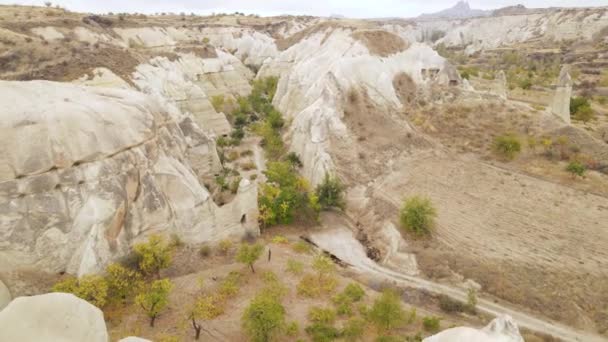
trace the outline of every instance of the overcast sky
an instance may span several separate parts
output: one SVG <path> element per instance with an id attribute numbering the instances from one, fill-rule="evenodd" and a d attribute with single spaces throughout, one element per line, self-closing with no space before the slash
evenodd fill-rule
<path id="1" fill-rule="evenodd" d="M 424 13 L 433 12 L 450 7 L 455 4 L 457 0 L 328 0 L 308 0 L 304 1 L 288 0 L 54 0 L 53 2 L 73 11 L 102 13 L 109 12 L 136 12 L 143 13 L 170 12 L 194 12 L 198 14 L 207 14 L 224 12 L 228 13 L 238 11 L 248 14 L 253 13 L 263 15 L 294 14 L 306 14 L 318 16 L 325 16 L 338 14 L 350 17 L 412 17 Z M 529 7 L 543 7 L 604 6 L 608 5 L 608 0 L 480 0 L 472 0 L 468 2 L 472 8 L 485 9 L 493 9 L 521 3 Z M 11 4 L 42 5 L 45 0 L 0 0 L 0 4 Z"/>

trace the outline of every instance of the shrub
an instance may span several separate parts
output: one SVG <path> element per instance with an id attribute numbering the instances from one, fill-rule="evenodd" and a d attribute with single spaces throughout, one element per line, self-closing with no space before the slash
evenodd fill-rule
<path id="1" fill-rule="evenodd" d="M 578 108 L 574 115 L 574 119 L 577 120 L 585 122 L 585 123 L 590 121 L 594 119 L 595 118 L 595 114 L 593 110 L 590 106 L 584 106 Z"/>
<path id="2" fill-rule="evenodd" d="M 363 335 L 366 324 L 364 320 L 360 318 L 353 318 L 348 320 L 345 325 L 342 331 L 342 337 L 347 341 L 356 341 L 361 339 Z"/>
<path id="3" fill-rule="evenodd" d="M 340 208 L 344 208 L 345 203 L 343 194 L 344 188 L 341 183 L 338 179 L 330 176 L 326 172 L 323 182 L 317 186 L 316 190 L 316 194 L 318 198 L 319 203 L 322 209 L 328 209 L 333 207 Z"/>
<path id="4" fill-rule="evenodd" d="M 302 274 L 304 266 L 304 264 L 303 263 L 296 260 L 290 258 L 290 259 L 287 260 L 287 272 L 297 275 Z"/>
<path id="5" fill-rule="evenodd" d="M 360 301 L 364 296 L 365 292 L 358 283 L 351 283 L 346 286 L 346 287 L 343 292 L 351 301 L 356 302 Z"/>
<path id="6" fill-rule="evenodd" d="M 154 327 L 155 321 L 161 311 L 165 309 L 168 304 L 168 297 L 173 285 L 169 279 L 164 279 L 160 280 L 156 280 L 146 289 L 136 296 L 135 301 L 146 313 L 150 319 L 150 327 Z"/>
<path id="7" fill-rule="evenodd" d="M 523 89 L 525 90 L 529 90 L 532 86 L 532 82 L 531 79 L 526 77 L 518 81 L 518 86 Z"/>
<path id="8" fill-rule="evenodd" d="M 375 300 L 373 305 L 367 315 L 370 321 L 381 331 L 389 331 L 406 322 L 406 313 L 401 304 L 401 299 L 396 293 L 389 290 L 385 290 L 380 297 Z"/>
<path id="9" fill-rule="evenodd" d="M 289 240 L 283 236 L 279 235 L 277 235 L 272 238 L 271 242 L 275 244 L 288 244 L 289 242 Z"/>
<path id="10" fill-rule="evenodd" d="M 234 272 L 230 272 L 226 278 L 221 281 L 219 288 L 219 295 L 225 299 L 233 297 L 239 292 L 241 284 L 242 278 L 242 274 L 238 272 L 232 271 Z"/>
<path id="11" fill-rule="evenodd" d="M 339 330 L 334 327 L 327 324 L 321 323 L 313 323 L 312 325 L 308 326 L 305 330 L 308 335 L 309 335 L 313 342 L 327 342 L 335 340 L 339 338 L 340 334 Z"/>
<path id="12" fill-rule="evenodd" d="M 329 308 L 313 307 L 308 311 L 308 316 L 309 320 L 315 323 L 322 323 L 329 324 L 334 322 L 336 317 L 336 312 Z"/>
<path id="13" fill-rule="evenodd" d="M 294 321 L 295 322 L 291 322 L 288 324 L 287 325 L 285 329 L 285 333 L 286 335 L 291 337 L 296 336 L 298 335 L 299 329 L 298 323 Z"/>
<path id="14" fill-rule="evenodd" d="M 471 288 L 470 287 L 467 291 L 467 304 L 468 308 L 472 311 L 474 311 L 476 310 L 477 300 L 477 294 L 475 289 Z"/>
<path id="15" fill-rule="evenodd" d="M 429 234 L 434 225 L 434 221 L 437 215 L 436 210 L 429 199 L 417 196 L 415 196 L 406 200 L 400 211 L 400 221 L 402 228 L 409 230 L 420 235 Z"/>
<path id="16" fill-rule="evenodd" d="M 570 113 L 571 115 L 575 115 L 581 108 L 589 107 L 590 109 L 591 105 L 588 99 L 584 97 L 573 97 L 572 99 L 571 97 L 570 108 Z"/>
<path id="17" fill-rule="evenodd" d="M 113 263 L 106 268 L 106 280 L 108 287 L 109 298 L 118 298 L 125 300 L 135 294 L 143 285 L 141 275 L 135 271 L 127 268 L 117 263 Z"/>
<path id="18" fill-rule="evenodd" d="M 173 233 L 170 237 L 170 242 L 169 244 L 171 248 L 180 248 L 184 246 L 185 245 L 181 238 L 177 234 Z"/>
<path id="19" fill-rule="evenodd" d="M 365 293 L 363 289 L 356 283 L 350 283 L 340 294 L 334 296 L 332 300 L 336 306 L 338 314 L 342 316 L 352 316 L 352 304 L 361 300 Z"/>
<path id="20" fill-rule="evenodd" d="M 146 275 L 154 275 L 158 278 L 160 278 L 160 270 L 161 270 L 170 266 L 172 257 L 172 249 L 170 245 L 166 243 L 162 236 L 155 234 L 148 237 L 148 242 L 136 244 L 133 249 L 137 256 L 139 269 Z"/>
<path id="21" fill-rule="evenodd" d="M 306 274 L 297 285 L 297 293 L 302 296 L 310 298 L 315 298 L 327 293 L 331 293 L 335 288 L 337 286 L 337 282 L 335 278 L 330 276 L 322 278 L 319 278 L 318 275 Z"/>
<path id="22" fill-rule="evenodd" d="M 423 318 L 423 325 L 425 330 L 432 333 L 439 331 L 440 327 L 440 318 L 432 316 L 428 316 Z"/>
<path id="23" fill-rule="evenodd" d="M 55 284 L 52 288 L 53 292 L 59 292 L 70 293 L 100 308 L 106 304 L 108 295 L 108 285 L 106 281 L 103 277 L 95 275 L 87 275 L 80 278 L 71 277 Z"/>
<path id="24" fill-rule="evenodd" d="M 202 323 L 199 321 L 204 321 L 211 320 L 223 314 L 224 310 L 224 303 L 221 297 L 214 295 L 206 295 L 197 299 L 191 311 L 189 319 L 191 320 L 192 326 L 195 331 L 195 340 L 198 340 L 200 337 L 200 333 L 202 329 Z"/>
<path id="25" fill-rule="evenodd" d="M 276 334 L 282 329 L 285 323 L 285 309 L 281 303 L 275 297 L 265 294 L 258 294 L 251 302 L 244 312 L 242 319 L 244 329 L 252 341 L 257 342 L 264 342 L 271 341 Z"/>
<path id="26" fill-rule="evenodd" d="M 264 247 L 259 244 L 250 245 L 246 244 L 242 244 L 237 254 L 236 259 L 237 261 L 245 264 L 249 266 L 252 272 L 252 273 L 256 273 L 254 268 L 253 265 L 257 259 L 261 256 Z"/>
<path id="27" fill-rule="evenodd" d="M 446 295 L 442 295 L 440 296 L 439 297 L 439 306 L 441 310 L 447 313 L 461 313 L 467 311 L 467 305 L 464 303 L 460 301 L 453 299 L 450 297 Z"/>
<path id="28" fill-rule="evenodd" d="M 233 246 L 233 242 L 230 240 L 226 239 L 219 241 L 219 250 L 220 254 L 225 255 L 226 255 L 229 253 Z"/>
<path id="29" fill-rule="evenodd" d="M 303 164 L 297 153 L 293 152 L 291 152 L 287 154 L 285 158 L 293 167 L 301 168 L 303 165 Z"/>
<path id="30" fill-rule="evenodd" d="M 503 135 L 495 138 L 494 142 L 493 147 L 494 152 L 506 160 L 510 160 L 514 159 L 517 154 L 521 151 L 521 144 L 520 140 L 516 136 L 510 135 Z"/>
<path id="31" fill-rule="evenodd" d="M 204 258 L 210 256 L 211 252 L 211 247 L 208 245 L 202 245 L 199 249 L 199 255 Z"/>
<path id="32" fill-rule="evenodd" d="M 312 247 L 307 243 L 303 241 L 299 241 L 295 243 L 294 243 L 292 248 L 293 248 L 294 251 L 301 254 L 306 254 L 311 252 L 312 251 Z"/>
<path id="33" fill-rule="evenodd" d="M 586 166 L 581 163 L 578 161 L 572 161 L 566 166 L 566 171 L 570 172 L 573 176 L 574 179 L 577 176 L 583 177 L 585 172 L 586 172 Z"/>

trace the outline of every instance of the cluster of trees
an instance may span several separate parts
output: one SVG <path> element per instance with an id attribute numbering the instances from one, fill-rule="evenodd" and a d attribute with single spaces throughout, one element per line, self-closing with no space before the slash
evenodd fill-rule
<path id="1" fill-rule="evenodd" d="M 137 263 L 135 269 L 116 263 L 109 265 L 104 275 L 89 275 L 79 278 L 69 277 L 53 286 L 53 291 L 71 293 L 101 308 L 109 304 L 114 304 L 118 302 L 124 304 L 132 301 L 140 307 L 150 319 L 150 325 L 153 326 L 158 315 L 167 307 L 169 294 L 173 286 L 169 279 L 161 279 L 160 274 L 161 270 L 170 267 L 174 246 L 159 235 L 151 235 L 147 242 L 136 244 L 133 249 Z"/>

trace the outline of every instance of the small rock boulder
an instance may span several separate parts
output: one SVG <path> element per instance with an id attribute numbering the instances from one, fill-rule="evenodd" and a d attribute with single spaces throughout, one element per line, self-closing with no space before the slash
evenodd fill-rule
<path id="1" fill-rule="evenodd" d="M 14 300 L 0 312 L 0 341 L 38 342 L 43 341 L 70 342 L 74 341 L 105 342 L 109 340 L 102 311 L 91 304 L 71 294 L 59 293 L 51 293 L 42 295 L 29 297 L 19 297 Z"/>
<path id="2" fill-rule="evenodd" d="M 495 319 L 482 329 L 480 330 L 468 327 L 458 327 L 445 330 L 437 334 L 424 339 L 423 342 L 524 342 L 517 325 L 511 317 L 507 315 L 504 315 Z"/>

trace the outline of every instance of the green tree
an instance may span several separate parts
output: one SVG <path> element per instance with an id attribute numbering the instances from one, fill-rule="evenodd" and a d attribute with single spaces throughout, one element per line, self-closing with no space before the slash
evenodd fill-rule
<path id="1" fill-rule="evenodd" d="M 245 310 L 242 319 L 244 329 L 253 342 L 266 342 L 271 341 L 276 334 L 285 326 L 285 309 L 276 297 L 263 293 L 256 296 Z"/>
<path id="2" fill-rule="evenodd" d="M 515 136 L 511 135 L 503 135 L 495 138 L 493 145 L 493 149 L 495 153 L 507 160 L 513 160 L 517 154 L 521 151 L 521 143 L 519 139 Z"/>
<path id="3" fill-rule="evenodd" d="M 170 266 L 172 258 L 172 249 L 162 236 L 155 234 L 150 236 L 147 242 L 136 244 L 133 248 L 138 258 L 138 264 L 141 271 L 147 275 L 155 275 L 157 279 L 160 279 L 160 270 L 161 270 Z"/>
<path id="4" fill-rule="evenodd" d="M 322 209 L 328 209 L 333 207 L 340 208 L 344 208 L 345 203 L 343 194 L 344 188 L 338 178 L 332 177 L 326 172 L 323 182 L 317 186 L 316 190 L 316 194 L 318 198 L 319 203 Z"/>
<path id="5" fill-rule="evenodd" d="M 430 233 L 434 225 L 434 221 L 437 215 L 436 210 L 432 204 L 430 199 L 418 196 L 413 196 L 405 201 L 403 206 L 400 211 L 400 222 L 402 227 L 415 233 L 421 235 Z"/>
<path id="6" fill-rule="evenodd" d="M 570 172 L 573 176 L 574 179 L 577 176 L 583 177 L 585 172 L 586 172 L 586 166 L 581 163 L 577 161 L 572 161 L 566 166 L 566 171 Z"/>
<path id="7" fill-rule="evenodd" d="M 195 340 L 199 340 L 201 331 L 203 328 L 201 321 L 207 321 L 219 317 L 224 311 L 224 303 L 221 297 L 216 295 L 204 295 L 197 299 L 193 307 L 190 312 L 190 318 L 192 326 L 195 331 Z"/>
<path id="8" fill-rule="evenodd" d="M 59 292 L 70 293 L 98 307 L 102 308 L 107 303 L 108 289 L 108 285 L 106 281 L 103 277 L 96 275 L 85 275 L 79 279 L 74 277 L 70 277 L 62 281 L 55 284 L 52 288 L 53 292 Z"/>
<path id="9" fill-rule="evenodd" d="M 139 273 L 114 262 L 106 268 L 106 279 L 108 286 L 109 298 L 119 298 L 124 301 L 137 292 L 142 285 L 142 278 Z"/>
<path id="10" fill-rule="evenodd" d="M 252 272 L 252 273 L 256 273 L 253 265 L 261 255 L 263 251 L 263 246 L 259 244 L 250 245 L 248 244 L 242 244 L 236 256 L 236 260 L 249 266 Z"/>
<path id="11" fill-rule="evenodd" d="M 368 316 L 371 322 L 376 325 L 378 329 L 385 332 L 397 327 L 406 321 L 406 313 L 402 306 L 400 297 L 394 292 L 389 290 L 385 290 L 380 297 L 376 299 L 372 307 L 368 312 Z"/>
<path id="12" fill-rule="evenodd" d="M 169 279 L 154 280 L 151 285 L 147 288 L 135 298 L 135 302 L 143 309 L 150 319 L 150 327 L 154 327 L 155 320 L 158 316 L 168 305 L 168 297 L 173 285 Z"/>

